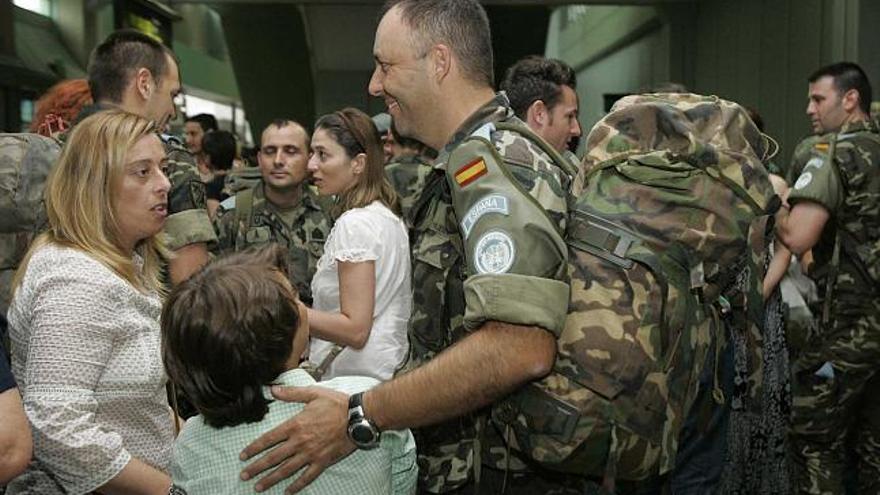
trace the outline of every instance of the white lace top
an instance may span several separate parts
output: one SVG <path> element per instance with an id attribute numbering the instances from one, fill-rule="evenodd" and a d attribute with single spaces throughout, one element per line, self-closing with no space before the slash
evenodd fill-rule
<path id="1" fill-rule="evenodd" d="M 170 464 L 173 433 L 165 389 L 166 378 L 161 360 L 159 321 L 161 302 L 157 294 L 143 294 L 102 264 L 81 251 L 48 244 L 34 252 L 8 313 L 12 352 L 12 363 L 34 439 L 34 459 L 26 472 L 9 485 L 7 494 L 89 493 L 110 480 L 134 457 L 163 470 Z"/>
<path id="2" fill-rule="evenodd" d="M 362 349 L 345 348 L 335 359 L 323 379 L 349 375 L 369 376 L 382 380 L 389 379 L 405 357 L 408 349 L 407 328 L 412 305 L 410 253 L 407 231 L 403 221 L 380 202 L 376 201 L 367 206 L 346 211 L 337 219 L 326 242 L 324 254 L 319 260 L 312 284 L 315 309 L 335 313 L 340 311 L 338 270 L 336 261 L 355 262 L 374 261 L 376 278 L 373 323 L 368 340 Z M 318 365 L 334 345 L 330 342 L 312 337 L 309 360 Z"/>

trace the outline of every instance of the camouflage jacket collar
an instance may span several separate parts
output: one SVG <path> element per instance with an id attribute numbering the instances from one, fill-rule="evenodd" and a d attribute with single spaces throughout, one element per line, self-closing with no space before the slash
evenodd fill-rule
<path id="1" fill-rule="evenodd" d="M 852 122 L 844 124 L 840 130 L 838 136 L 853 134 L 860 132 L 865 132 L 878 133 L 878 129 L 871 120 L 864 120 L 862 121 Z"/>
<path id="2" fill-rule="evenodd" d="M 410 155 L 401 155 L 395 158 L 385 166 L 396 165 L 394 164 L 405 165 L 431 165 L 431 161 L 417 154 Z"/>
<path id="3" fill-rule="evenodd" d="M 303 207 L 313 210 L 322 210 L 317 201 L 317 193 L 313 192 L 311 188 L 304 182 L 300 186 L 302 190 L 302 194 L 300 203 L 292 207 L 283 209 L 286 210 Z M 254 200 L 265 200 L 266 204 L 280 210 L 281 208 L 277 206 L 268 199 L 265 194 L 265 185 L 261 180 L 257 188 L 255 186 L 254 195 Z"/>
<path id="4" fill-rule="evenodd" d="M 439 152 L 438 156 L 434 162 L 434 168 L 444 169 L 449 157 L 450 153 L 465 139 L 485 124 L 508 120 L 514 116 L 514 112 L 510 107 L 509 99 L 504 92 L 498 92 L 494 98 L 479 108 L 469 117 L 464 122 L 454 134 L 449 142 Z"/>

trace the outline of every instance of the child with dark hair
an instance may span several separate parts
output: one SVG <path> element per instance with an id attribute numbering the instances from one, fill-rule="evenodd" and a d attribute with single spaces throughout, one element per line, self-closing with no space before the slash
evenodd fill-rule
<path id="1" fill-rule="evenodd" d="M 272 385 L 305 387 L 318 385 L 298 364 L 308 344 L 308 313 L 288 281 L 286 254 L 280 246 L 272 244 L 217 259 L 172 292 L 162 313 L 162 354 L 169 377 L 190 399 L 200 414 L 189 420 L 176 441 L 172 466 L 172 477 L 176 485 L 190 493 L 253 494 L 255 481 L 241 481 L 238 475 L 244 465 L 238 455 L 250 441 L 277 426 L 302 410 L 303 404 L 274 401 L 270 391 Z M 407 431 L 383 431 L 379 448 L 370 451 L 358 450 L 329 469 L 302 493 L 414 493 L 416 480 L 415 445 L 411 433 Z M 360 392 L 379 382 L 368 377 L 342 377 L 319 384 L 349 395 Z M 283 487 L 279 485 L 264 493 L 283 493 Z"/>

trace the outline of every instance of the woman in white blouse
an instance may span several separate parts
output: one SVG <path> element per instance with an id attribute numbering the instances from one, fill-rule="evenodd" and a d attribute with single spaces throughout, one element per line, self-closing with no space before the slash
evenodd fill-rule
<path id="1" fill-rule="evenodd" d="M 313 337 L 310 348 L 310 361 L 316 364 L 331 362 L 323 375 L 325 379 L 346 375 L 364 375 L 387 381 L 402 362 L 408 350 L 407 327 L 412 305 L 410 255 L 407 231 L 400 217 L 397 196 L 385 175 L 382 149 L 377 129 L 370 118 L 360 110 L 348 108 L 322 117 L 316 122 L 308 168 L 321 195 L 337 195 L 337 219 L 327 240 L 312 283 L 314 306 L 309 312 L 310 330 Z M 343 349 L 332 361 L 326 361 L 336 344 Z"/>
<path id="2" fill-rule="evenodd" d="M 8 486 L 7 494 L 103 493 L 108 494 L 168 494 L 172 482 L 165 472 L 171 459 L 173 428 L 165 390 L 166 379 L 160 357 L 160 260 L 164 249 L 157 235 L 164 225 L 170 184 L 164 173 L 165 151 L 153 123 L 133 114 L 112 110 L 91 115 L 74 128 L 47 183 L 45 197 L 49 228 L 34 241 L 13 281 L 14 295 L 8 314 L 14 372 L 17 377 L 34 440 L 34 459 L 28 469 Z"/>

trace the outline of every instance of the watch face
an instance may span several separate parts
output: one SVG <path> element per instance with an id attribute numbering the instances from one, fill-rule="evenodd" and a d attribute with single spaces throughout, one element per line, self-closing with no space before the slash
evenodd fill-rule
<path id="1" fill-rule="evenodd" d="M 350 429 L 352 440 L 359 445 L 366 445 L 374 442 L 376 437 L 375 434 L 368 425 L 360 424 L 356 424 Z"/>

